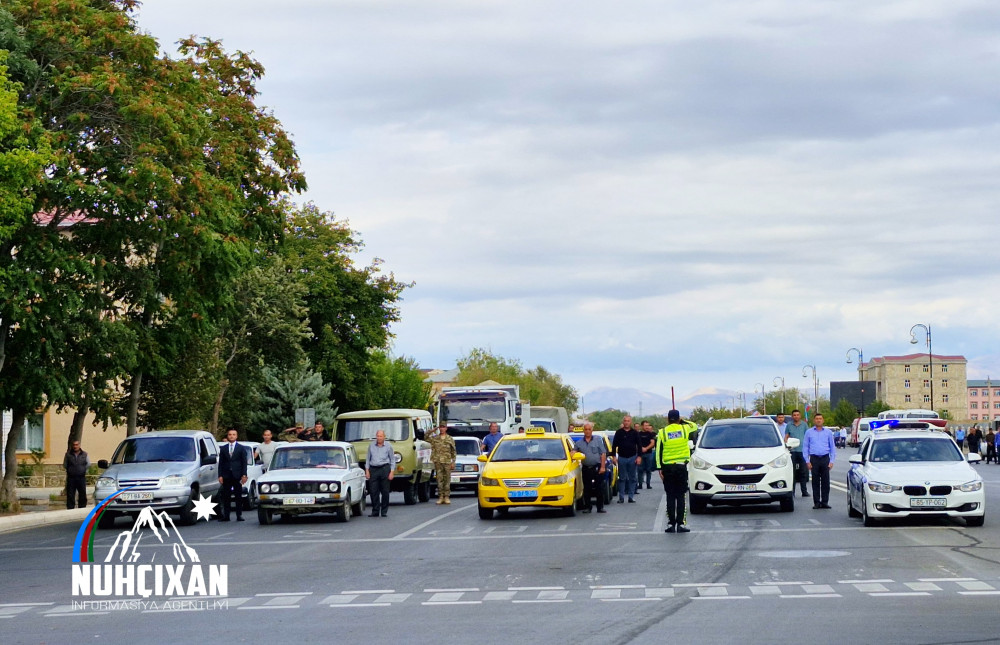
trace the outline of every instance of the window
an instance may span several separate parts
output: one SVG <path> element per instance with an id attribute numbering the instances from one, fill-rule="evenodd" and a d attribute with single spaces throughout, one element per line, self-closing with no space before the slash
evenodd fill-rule
<path id="1" fill-rule="evenodd" d="M 42 414 L 34 414 L 27 417 L 22 431 L 18 437 L 17 446 L 17 452 L 29 452 L 33 450 L 44 450 L 44 419 Z"/>
<path id="2" fill-rule="evenodd" d="M 948 403 L 949 401 L 949 395 L 947 394 L 943 394 L 942 397 L 942 402 L 944 403 Z"/>
<path id="3" fill-rule="evenodd" d="M 995 402 L 993 406 L 995 410 L 996 409 L 1000 409 L 1000 402 Z"/>
<path id="4" fill-rule="evenodd" d="M 983 414 L 982 416 L 982 420 L 986 421 L 990 420 L 990 415 L 988 414 Z"/>
<path id="5" fill-rule="evenodd" d="M 978 391 L 975 389 L 971 389 L 969 392 L 969 396 L 972 397 L 978 396 Z"/>
<path id="6" fill-rule="evenodd" d="M 971 420 L 978 420 L 978 415 L 976 414 L 972 414 L 971 416 Z"/>
<path id="7" fill-rule="evenodd" d="M 923 400 L 925 403 L 929 403 L 930 401 L 930 397 L 927 393 L 923 396 Z"/>
<path id="8" fill-rule="evenodd" d="M 942 363 L 941 368 L 942 373 L 947 373 L 948 371 L 948 364 L 943 364 Z"/>
<path id="9" fill-rule="evenodd" d="M 996 396 L 1000 397 L 1000 389 L 994 391 L 994 396 Z"/>
<path id="10" fill-rule="evenodd" d="M 910 365 L 904 365 L 904 371 L 905 373 L 909 373 L 911 370 L 911 369 Z"/>
<path id="11" fill-rule="evenodd" d="M 922 372 L 928 372 L 929 370 L 928 364 L 924 364 L 923 366 L 922 364 Z"/>
<path id="12" fill-rule="evenodd" d="M 924 379 L 923 382 L 923 386 L 924 388 L 928 388 L 930 385 L 930 380 L 928 379 Z"/>
<path id="13" fill-rule="evenodd" d="M 904 382 L 904 388 L 910 388 L 910 381 L 909 379 L 905 379 Z"/>
<path id="14" fill-rule="evenodd" d="M 907 394 L 905 395 L 904 396 L 904 402 L 907 403 L 911 403 L 911 395 Z"/>
<path id="15" fill-rule="evenodd" d="M 941 383 L 943 388 L 947 388 L 948 386 L 948 379 L 942 379 Z"/>
<path id="16" fill-rule="evenodd" d="M 970 402 L 970 409 L 978 409 L 978 402 Z"/>

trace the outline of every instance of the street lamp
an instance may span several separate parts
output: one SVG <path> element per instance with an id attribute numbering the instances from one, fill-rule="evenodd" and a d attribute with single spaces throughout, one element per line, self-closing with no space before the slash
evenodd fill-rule
<path id="1" fill-rule="evenodd" d="M 914 344 L 918 343 L 914 330 L 919 327 L 924 329 L 926 333 L 926 343 L 928 348 L 929 368 L 930 396 L 930 409 L 934 411 L 933 384 L 933 364 L 932 345 L 931 328 L 929 325 L 917 324 L 910 328 L 911 340 L 911 344 Z"/>
<path id="2" fill-rule="evenodd" d="M 759 385 L 761 394 L 763 414 L 765 415 L 767 414 L 766 409 L 766 396 L 765 385 L 762 383 L 756 383 L 754 393 L 757 394 L 757 388 Z"/>
<path id="3" fill-rule="evenodd" d="M 741 406 L 739 411 L 741 419 L 743 417 L 743 413 L 746 403 L 746 397 L 744 392 L 738 391 L 736 396 L 736 400 L 737 399 L 741 401 Z"/>
<path id="4" fill-rule="evenodd" d="M 807 369 L 811 369 L 814 387 L 813 415 L 818 414 L 818 382 L 815 365 L 804 365 L 802 375 L 804 379 L 809 375 L 806 373 Z"/>
<path id="5" fill-rule="evenodd" d="M 780 388 L 781 402 L 781 407 L 779 408 L 779 412 L 784 413 L 784 398 L 785 381 L 784 377 L 775 377 L 773 380 L 774 387 L 778 387 L 779 379 L 781 384 Z"/>
<path id="6" fill-rule="evenodd" d="M 861 349 L 852 347 L 847 352 L 847 358 L 846 362 L 849 364 L 852 363 L 851 356 L 851 352 L 857 352 L 858 356 L 858 379 L 859 381 L 863 380 L 861 371 L 864 363 L 863 358 L 863 352 Z"/>

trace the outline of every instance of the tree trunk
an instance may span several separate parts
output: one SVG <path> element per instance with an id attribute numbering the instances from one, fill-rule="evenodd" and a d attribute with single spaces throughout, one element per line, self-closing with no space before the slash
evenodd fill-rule
<path id="1" fill-rule="evenodd" d="M 14 410 L 12 424 L 8 437 L 4 455 L 6 471 L 0 489 L 0 511 L 7 512 L 21 512 L 21 507 L 16 490 L 17 469 L 16 450 L 18 438 L 23 429 L 27 414 L 26 410 Z"/>
<path id="2" fill-rule="evenodd" d="M 221 438 L 218 432 L 219 418 L 224 397 L 228 387 L 229 381 L 227 378 L 223 378 L 219 385 L 219 390 L 216 398 L 213 404 L 209 431 L 218 438 Z"/>
<path id="3" fill-rule="evenodd" d="M 86 406 L 86 402 L 82 402 L 83 407 L 76 409 L 71 426 L 67 443 L 67 451 L 71 450 L 74 441 L 82 441 L 82 437 L 84 422 L 88 411 Z"/>
<path id="4" fill-rule="evenodd" d="M 10 328 L 9 324 L 5 322 L 0 322 L 0 372 L 2 372 L 6 356 L 5 346 L 6 347 L 7 336 Z"/>
<path id="5" fill-rule="evenodd" d="M 137 432 L 137 418 L 142 381 L 144 374 L 140 368 L 133 376 L 130 390 L 128 411 L 127 416 L 127 436 L 134 436 Z"/>

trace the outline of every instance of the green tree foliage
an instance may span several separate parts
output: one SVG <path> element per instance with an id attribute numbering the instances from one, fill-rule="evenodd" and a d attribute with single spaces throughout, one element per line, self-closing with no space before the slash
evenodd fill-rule
<path id="1" fill-rule="evenodd" d="M 290 209 L 286 221 L 285 237 L 281 247 L 281 254 L 306 287 L 305 303 L 309 313 L 309 326 L 315 336 L 305 343 L 305 350 L 311 362 L 333 388 L 343 412 L 363 409 L 372 398 L 371 351 L 385 349 L 390 339 L 389 325 L 399 320 L 398 299 L 408 285 L 397 281 L 392 274 L 383 275 L 377 259 L 365 267 L 358 267 L 351 258 L 362 246 L 346 222 L 337 222 L 331 213 L 322 212 L 312 203 L 298 209 Z"/>
<path id="2" fill-rule="evenodd" d="M 825 419 L 827 425 L 843 427 L 850 427 L 857 416 L 857 408 L 847 399 L 840 399 L 835 407 L 830 414 L 830 417 Z"/>
<path id="3" fill-rule="evenodd" d="M 403 408 L 428 410 L 431 403 L 431 384 L 426 382 L 424 373 L 420 370 L 415 360 L 406 356 L 393 357 L 384 351 L 376 351 L 371 354 L 369 370 L 371 375 L 371 385 L 368 389 L 369 395 L 366 406 L 370 409 Z"/>
<path id="4" fill-rule="evenodd" d="M 765 413 L 765 403 L 766 405 L 766 414 L 776 414 L 782 410 L 786 415 L 790 415 L 791 411 L 797 408 L 804 411 L 807 399 L 811 402 L 811 393 L 807 396 L 803 391 L 798 388 L 780 388 L 773 391 L 768 391 L 764 397 L 757 397 L 753 407 L 757 412 Z"/>
<path id="5" fill-rule="evenodd" d="M 314 408 L 316 412 L 316 419 L 328 426 L 332 426 L 338 411 L 331 398 L 331 384 L 324 384 L 322 374 L 313 370 L 307 361 L 295 367 L 285 370 L 269 367 L 264 369 L 264 382 L 261 394 L 261 407 L 250 415 L 252 424 L 248 434 L 257 438 L 264 429 L 270 429 L 276 434 L 282 430 L 293 425 L 295 420 L 295 410 L 299 408 Z"/>
<path id="6" fill-rule="evenodd" d="M 595 429 L 600 430 L 613 430 L 620 427 L 625 416 L 628 412 L 618 409 L 610 408 L 603 410 L 589 413 L 586 418 L 594 424 Z"/>
<path id="7" fill-rule="evenodd" d="M 459 372 L 455 380 L 455 385 L 475 385 L 487 380 L 492 380 L 505 385 L 519 385 L 521 398 L 535 405 L 558 406 L 565 408 L 571 416 L 579 407 L 579 398 L 575 388 L 563 383 L 561 377 L 540 366 L 525 371 L 520 361 L 499 356 L 484 348 L 475 348 L 457 361 Z"/>
<path id="8" fill-rule="evenodd" d="M 689 419 L 701 425 L 710 418 L 717 419 L 737 418 L 741 416 L 739 408 L 735 411 L 729 408 L 715 406 L 711 408 L 707 408 L 701 406 L 694 408 Z M 747 411 L 742 411 L 744 417 L 748 415 Z"/>
<path id="9" fill-rule="evenodd" d="M 880 400 L 874 400 L 866 406 L 865 405 L 864 416 L 869 417 L 877 417 L 879 413 L 889 410 L 892 407 Z"/>
<path id="10" fill-rule="evenodd" d="M 196 334 L 188 337 L 167 370 L 161 374 L 153 375 L 145 379 L 140 402 L 138 424 L 151 430 L 174 428 L 205 428 L 216 396 L 216 384 L 226 376 L 223 364 L 215 359 L 215 340 L 210 334 Z"/>

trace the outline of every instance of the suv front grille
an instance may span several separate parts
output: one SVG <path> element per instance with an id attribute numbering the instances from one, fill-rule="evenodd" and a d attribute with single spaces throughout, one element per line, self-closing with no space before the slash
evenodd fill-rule
<path id="1" fill-rule="evenodd" d="M 153 489 L 158 487 L 160 482 L 159 478 L 152 479 L 118 479 L 118 488 L 121 489 L 130 487 L 134 487 L 137 489 Z"/>
<path id="2" fill-rule="evenodd" d="M 940 485 L 936 486 L 931 486 L 929 490 L 931 495 L 949 495 L 952 491 L 952 487 L 948 485 Z"/>
<path id="3" fill-rule="evenodd" d="M 717 475 L 717 479 L 724 484 L 747 484 L 758 483 L 764 478 L 764 473 L 760 473 L 758 474 L 730 475 Z"/>
<path id="4" fill-rule="evenodd" d="M 926 487 L 922 486 L 912 486 L 904 486 L 903 490 L 906 495 L 917 496 L 922 496 L 927 495 L 927 491 Z"/>
<path id="5" fill-rule="evenodd" d="M 717 466 L 722 470 L 733 471 L 737 471 L 754 470 L 762 468 L 764 464 L 729 464 Z"/>
<path id="6" fill-rule="evenodd" d="M 523 479 L 503 479 L 504 485 L 508 488 L 534 488 L 540 486 L 542 479 L 540 478 L 527 478 Z"/>

